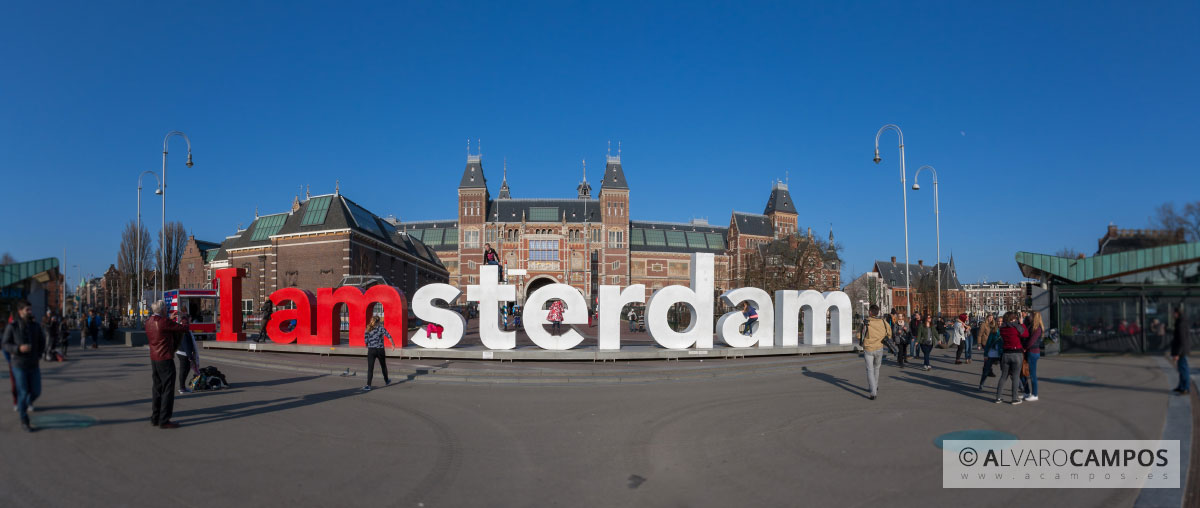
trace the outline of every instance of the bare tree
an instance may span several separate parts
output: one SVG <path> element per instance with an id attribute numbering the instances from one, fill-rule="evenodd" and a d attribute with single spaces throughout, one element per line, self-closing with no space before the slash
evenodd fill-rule
<path id="1" fill-rule="evenodd" d="M 188 241 L 188 234 L 181 222 L 173 221 L 167 223 L 164 231 L 166 235 L 160 236 L 159 247 L 156 257 L 163 260 L 164 265 L 162 268 L 165 274 L 166 289 L 178 287 L 180 259 Z"/>
<path id="2" fill-rule="evenodd" d="M 139 246 L 139 234 L 136 220 L 130 220 L 122 231 L 117 263 L 117 269 L 124 274 L 136 274 L 139 258 L 140 258 L 142 270 L 148 270 L 154 266 L 154 248 L 151 236 L 145 225 L 141 225 Z"/>
<path id="3" fill-rule="evenodd" d="M 1080 257 L 1081 253 L 1073 248 L 1069 247 L 1064 247 L 1055 253 L 1055 256 L 1059 257 L 1068 258 L 1074 259 Z"/>
<path id="4" fill-rule="evenodd" d="M 1164 203 L 1157 208 L 1154 215 L 1149 219 L 1152 227 L 1170 230 L 1184 229 L 1186 240 L 1190 242 L 1200 242 L 1200 200 L 1189 203 L 1185 203 L 1181 208 L 1177 209 L 1174 203 Z"/>

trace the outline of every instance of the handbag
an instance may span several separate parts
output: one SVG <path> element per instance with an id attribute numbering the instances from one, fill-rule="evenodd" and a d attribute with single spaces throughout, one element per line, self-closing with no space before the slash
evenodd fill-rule
<path id="1" fill-rule="evenodd" d="M 1028 361 L 1022 362 L 1021 373 L 1021 377 L 1025 378 L 1029 378 L 1030 376 L 1029 364 Z"/>

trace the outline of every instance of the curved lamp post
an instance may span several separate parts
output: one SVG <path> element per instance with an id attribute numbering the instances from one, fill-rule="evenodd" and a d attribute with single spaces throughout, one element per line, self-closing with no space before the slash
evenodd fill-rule
<path id="1" fill-rule="evenodd" d="M 165 197 L 157 173 L 147 169 L 138 176 L 138 192 L 137 229 L 135 233 L 136 237 L 136 249 L 135 253 L 136 259 L 136 269 L 138 273 L 138 288 L 137 293 L 138 305 L 137 309 L 138 315 L 138 323 L 142 323 L 142 313 L 144 300 L 143 285 L 143 273 L 142 260 L 143 258 L 140 244 L 141 238 L 141 203 L 142 177 L 148 173 L 154 176 L 158 185 L 155 190 L 155 194 Z"/>
<path id="2" fill-rule="evenodd" d="M 190 168 L 193 166 L 190 141 L 186 135 L 180 131 L 171 131 L 166 134 L 163 141 L 162 176 L 161 186 L 162 194 L 162 228 L 160 232 L 160 246 L 159 275 L 163 292 L 166 288 L 165 281 L 165 251 L 164 244 L 166 240 L 165 235 L 165 224 L 166 220 L 165 205 L 165 198 L 167 182 L 167 156 L 168 152 L 167 148 L 168 140 L 173 136 L 179 136 L 183 138 L 187 144 L 188 154 L 186 166 Z"/>
<path id="3" fill-rule="evenodd" d="M 875 140 L 875 153 L 873 161 L 877 164 L 881 161 L 879 154 L 879 138 L 886 130 L 894 130 L 897 134 L 899 138 L 900 170 L 902 194 L 903 198 L 903 208 L 905 240 L 906 314 L 911 314 L 912 310 L 911 305 L 911 294 L 912 290 L 910 281 L 909 264 L 909 248 L 907 214 L 907 192 L 903 134 L 899 127 L 893 124 L 887 124 L 878 131 Z"/>
<path id="4" fill-rule="evenodd" d="M 932 174 L 934 188 L 935 204 L 935 221 L 937 228 L 937 261 L 935 264 L 935 269 L 937 273 L 937 312 L 940 318 L 942 314 L 941 281 L 940 252 L 940 215 L 938 197 L 938 178 L 936 169 L 929 165 L 924 165 L 918 169 L 914 176 L 914 183 L 911 190 L 918 191 L 920 188 L 918 182 L 919 176 L 923 170 L 928 169 Z"/>

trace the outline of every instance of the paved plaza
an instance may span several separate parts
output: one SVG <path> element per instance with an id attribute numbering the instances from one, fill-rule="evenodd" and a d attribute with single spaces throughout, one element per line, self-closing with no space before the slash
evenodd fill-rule
<path id="1" fill-rule="evenodd" d="M 147 349 L 111 345 L 97 350 L 73 351 L 69 362 L 43 365 L 44 389 L 33 418 L 39 432 L 20 433 L 14 412 L 1 413 L 0 505 L 7 506 L 1084 506 L 1133 506 L 1140 493 L 1134 490 L 948 490 L 941 487 L 941 453 L 934 441 L 947 432 L 978 429 L 1000 430 L 1025 439 L 1158 439 L 1164 432 L 1171 380 L 1160 358 L 1132 356 L 1057 356 L 1041 360 L 1041 400 L 1017 406 L 993 403 L 994 377 L 986 394 L 975 391 L 981 363 L 954 365 L 952 352 L 935 349 L 934 370 L 926 372 L 885 363 L 879 400 L 866 399 L 862 359 L 849 353 L 787 358 L 586 364 L 391 361 L 393 385 L 362 393 L 365 361 L 353 358 L 202 350 L 203 364 L 219 366 L 233 386 L 230 390 L 184 395 L 176 399 L 177 430 L 162 430 L 149 425 L 150 370 Z M 597 378 L 586 385 L 556 383 L 559 371 Z M 479 373 L 473 382 L 442 374 L 439 369 Z M 537 371 L 549 375 L 518 383 L 509 379 Z"/>

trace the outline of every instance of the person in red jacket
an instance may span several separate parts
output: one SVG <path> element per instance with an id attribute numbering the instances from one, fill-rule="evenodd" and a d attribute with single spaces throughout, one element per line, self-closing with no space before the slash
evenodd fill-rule
<path id="1" fill-rule="evenodd" d="M 179 428 L 179 424 L 169 421 L 173 411 L 174 389 L 176 374 L 174 356 L 179 347 L 183 333 L 187 331 L 187 327 L 168 319 L 165 315 L 165 303 L 160 299 L 152 305 L 151 309 L 154 315 L 146 321 L 145 326 L 153 369 L 152 374 L 152 410 L 151 421 L 152 425 L 165 429 Z"/>
<path id="2" fill-rule="evenodd" d="M 1024 340 L 1029 338 L 1029 332 L 1018 320 L 1018 314 L 1011 311 L 1004 314 L 1003 323 L 1000 329 L 1002 343 L 1001 370 L 1002 374 L 997 385 L 995 402 L 1000 404 L 1003 386 L 1006 378 L 1011 376 L 1011 391 L 1012 395 L 1011 404 L 1016 405 L 1023 401 L 1018 394 L 1018 382 L 1022 367 L 1024 352 Z"/>

